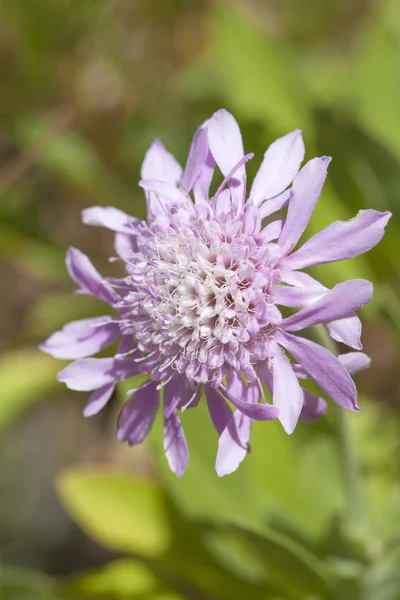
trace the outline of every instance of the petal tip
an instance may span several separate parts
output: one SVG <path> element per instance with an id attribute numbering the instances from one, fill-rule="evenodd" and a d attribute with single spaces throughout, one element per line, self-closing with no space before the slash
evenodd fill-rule
<path id="1" fill-rule="evenodd" d="M 231 115 L 226 109 L 222 108 L 221 108 L 214 112 L 214 113 L 211 118 L 211 119 L 220 120 L 224 118 L 226 116 L 231 116 Z"/>
<path id="2" fill-rule="evenodd" d="M 91 410 L 91 408 L 87 406 L 85 406 L 82 412 L 84 418 L 88 418 L 97 414 L 97 411 L 95 411 Z"/>
<path id="3" fill-rule="evenodd" d="M 46 341 L 38 345 L 38 348 L 41 352 L 52 355 L 51 354 L 51 350 L 48 347 L 47 342 L 48 344 L 48 340 L 46 340 Z"/>
<path id="4" fill-rule="evenodd" d="M 297 424 L 297 421 L 294 425 L 292 424 L 286 424 L 281 422 L 282 426 L 284 430 L 287 435 L 292 435 L 294 432 L 296 428 Z"/>
<path id="5" fill-rule="evenodd" d="M 90 216 L 92 213 L 94 208 L 95 209 L 98 207 L 88 207 L 84 209 L 82 209 L 81 214 L 81 220 L 83 224 L 88 224 L 89 219 L 90 221 Z"/>
<path id="6" fill-rule="evenodd" d="M 126 441 L 126 437 L 121 427 L 118 427 L 116 434 L 116 437 L 118 441 L 122 442 Z"/>
<path id="7" fill-rule="evenodd" d="M 177 478 L 182 478 L 186 470 L 186 464 L 184 467 L 178 468 L 175 470 L 173 470 L 174 473 Z"/>
<path id="8" fill-rule="evenodd" d="M 215 467 L 216 472 L 219 478 L 221 478 L 232 473 L 233 472 L 237 469 L 237 467 L 232 469 L 226 468 L 228 467 L 224 464 L 222 464 L 220 465 L 216 464 Z"/>
<path id="9" fill-rule="evenodd" d="M 67 366 L 66 368 L 59 372 L 56 376 L 57 381 L 61 383 L 65 383 L 67 386 L 66 382 L 67 376 L 66 371 L 68 368 Z"/>

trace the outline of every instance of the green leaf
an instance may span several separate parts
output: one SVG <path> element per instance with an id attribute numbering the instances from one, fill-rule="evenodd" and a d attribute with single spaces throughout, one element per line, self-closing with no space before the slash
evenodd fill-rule
<path id="1" fill-rule="evenodd" d="M 7 354 L 3 354 L 0 360 L 1 399 L 0 404 L 0 430 L 8 425 L 24 411 L 36 402 L 42 395 L 58 385 L 56 375 L 60 368 L 60 363 L 36 349 L 21 349 Z"/>
<path id="2" fill-rule="evenodd" d="M 398 444 L 399 418 L 396 414 L 384 414 L 379 404 L 364 400 L 361 404 L 362 410 L 353 418 L 349 420 L 352 435 L 356 441 L 358 456 L 363 472 L 362 482 L 370 532 L 379 539 L 384 540 L 390 539 L 393 534 L 393 523 L 399 522 L 400 516 L 400 489 L 398 464 L 393 459 L 397 452 Z"/>
<path id="3" fill-rule="evenodd" d="M 253 482 L 254 488 L 251 492 L 264 507 L 271 521 L 283 521 L 300 531 L 307 536 L 316 537 L 327 527 L 332 514 L 340 510 L 344 505 L 343 491 L 338 454 L 333 440 L 324 434 L 318 434 L 316 429 L 310 439 L 305 439 L 304 433 L 309 433 L 307 424 L 299 423 L 296 431 L 291 437 L 287 436 L 279 422 L 254 423 L 251 440 L 252 451 L 246 459 L 245 467 L 249 472 L 249 479 Z"/>
<path id="4" fill-rule="evenodd" d="M 43 164 L 79 187 L 90 190 L 95 183 L 97 177 L 103 176 L 103 167 L 95 152 L 80 134 L 54 130 L 58 123 L 52 123 L 47 117 L 23 117 L 17 122 L 16 131 L 17 137 L 24 146 L 30 147 L 34 146 L 38 147 L 37 158 Z"/>
<path id="5" fill-rule="evenodd" d="M 74 131 L 57 131 L 57 124 L 46 118 L 24 116 L 19 119 L 15 128 L 15 136 L 22 145 L 28 148 L 36 161 L 65 180 L 88 193 L 101 203 L 110 203 L 110 198 L 118 197 L 120 202 L 131 200 L 131 195 L 105 166 L 90 143 L 80 134 Z"/>
<path id="6" fill-rule="evenodd" d="M 400 72 L 398 67 L 400 56 L 399 46 L 400 36 L 400 8 L 397 0 L 388 0 L 382 3 L 377 3 L 360 35 L 355 53 L 348 61 L 348 75 L 344 80 L 347 99 L 355 119 L 372 135 L 378 140 L 400 156 L 400 138 L 398 134 L 400 123 L 399 107 L 400 99 Z"/>
<path id="7" fill-rule="evenodd" d="M 274 39 L 267 35 L 250 21 L 246 12 L 231 4 L 216 9 L 211 32 L 210 62 L 217 75 L 216 79 L 220 84 L 221 90 L 234 110 L 251 119 L 258 119 L 268 124 L 269 128 L 280 134 L 299 127 L 307 131 L 308 137 L 313 135 L 313 126 L 304 87 L 298 79 L 294 70 L 291 58 L 279 38 Z"/>
<path id="8" fill-rule="evenodd" d="M 61 293 L 51 293 L 38 299 L 30 308 L 27 329 L 30 334 L 44 339 L 52 332 L 63 327 L 67 322 L 97 316 L 102 316 L 111 312 L 111 311 L 95 298 L 86 294 L 77 294 L 73 297 L 71 292 Z"/>
<path id="9" fill-rule="evenodd" d="M 56 600 L 56 596 L 54 590 L 55 586 L 51 579 L 43 575 L 33 571 L 10 567 L 4 568 L 0 566 L 0 597 L 5 600 Z"/>
<path id="10" fill-rule="evenodd" d="M 46 244 L 26 236 L 13 227 L 8 226 L 2 223 L 0 233 L 0 257 L 9 262 L 22 273 L 28 277 L 34 277 L 40 281 L 49 282 L 60 281 L 64 281 L 66 277 L 64 266 L 65 257 L 65 253 L 53 245 Z"/>
<path id="11" fill-rule="evenodd" d="M 325 185 L 320 199 L 313 214 L 307 229 L 307 235 L 304 239 L 308 238 L 317 233 L 336 220 L 347 220 L 355 216 L 354 210 L 343 202 L 334 189 L 328 181 Z M 366 257 L 360 256 L 355 258 L 313 268 L 309 271 L 325 284 L 330 287 L 344 279 L 361 278 L 374 279 L 373 273 Z"/>
<path id="12" fill-rule="evenodd" d="M 326 567 L 314 556 L 299 544 L 295 542 L 288 537 L 271 530 L 265 529 L 260 533 L 238 526 L 231 526 L 232 531 L 248 543 L 259 557 L 260 563 L 266 570 L 268 577 L 280 592 L 287 595 L 294 600 L 306 598 L 313 595 L 326 597 L 332 590 L 333 579 Z"/>
<path id="13" fill-rule="evenodd" d="M 151 437 L 161 469 L 161 475 L 167 489 L 171 496 L 185 514 L 191 517 L 210 519 L 224 522 L 233 520 L 254 525 L 260 522 L 262 517 L 255 498 L 250 492 L 252 483 L 246 470 L 241 468 L 229 477 L 219 478 L 215 471 L 215 460 L 217 449 L 218 437 L 212 426 L 209 415 L 205 407 L 204 396 L 196 410 L 187 410 L 182 416 L 182 421 L 189 446 L 190 456 L 189 464 L 185 473 L 178 483 L 174 474 L 169 470 L 165 457 L 163 447 L 162 419 L 157 419 Z"/>
<path id="14" fill-rule="evenodd" d="M 251 438 L 251 451 L 235 473 L 219 479 L 215 471 L 215 460 L 217 451 L 218 437 L 212 426 L 203 397 L 196 410 L 187 410 L 182 416 L 182 421 L 189 446 L 190 458 L 187 470 L 177 485 L 176 477 L 169 471 L 163 451 L 161 419 L 157 420 L 151 438 L 160 466 L 160 470 L 165 486 L 182 511 L 191 517 L 206 519 L 221 523 L 234 522 L 260 527 L 267 521 L 283 521 L 311 536 L 317 536 L 329 524 L 332 514 L 343 507 L 343 488 L 339 466 L 339 460 L 333 440 L 325 436 L 305 442 L 299 430 L 309 427 L 300 423 L 295 435 L 287 437 L 279 422 L 254 423 Z"/>
<path id="15" fill-rule="evenodd" d="M 220 526 L 214 526 L 204 521 L 198 522 L 187 519 L 171 504 L 170 509 L 171 524 L 174 534 L 174 542 L 169 552 L 160 559 L 156 572 L 164 572 L 168 582 L 176 583 L 177 589 L 186 589 L 189 585 L 207 598 L 217 598 L 221 600 L 242 600 L 250 597 L 254 600 L 265 600 L 273 590 L 267 581 L 265 574 L 260 572 L 254 573 L 254 560 L 250 554 L 244 562 L 242 569 L 237 569 L 237 562 L 232 561 L 232 554 L 228 551 L 223 557 L 219 551 L 224 543 L 230 544 L 231 540 L 227 540 L 221 534 L 222 530 Z M 238 557 L 237 548 L 232 551 L 236 559 L 243 560 L 244 556 L 243 550 Z M 243 572 L 248 569 L 253 569 L 248 575 Z"/>
<path id="16" fill-rule="evenodd" d="M 135 598 L 153 593 L 160 589 L 160 585 L 156 578 L 148 567 L 134 559 L 127 558 L 113 561 L 102 568 L 96 571 L 76 576 L 71 579 L 62 587 L 64 595 L 68 598 L 74 598 L 82 596 L 86 598 L 103 598 L 109 600 L 120 600 Z"/>
<path id="17" fill-rule="evenodd" d="M 386 545 L 378 558 L 372 566 L 368 574 L 367 585 L 365 600 L 399 600 L 400 578 L 400 546 L 397 535 L 397 540 L 391 545 Z"/>
<path id="18" fill-rule="evenodd" d="M 165 499 L 157 486 L 149 480 L 126 475 L 87 472 L 76 470 L 67 470 L 59 477 L 57 486 L 61 500 L 72 517 L 85 532 L 107 548 L 117 551 L 137 553 L 146 556 L 158 556 L 168 549 L 171 539 L 171 533 L 166 514 Z"/>

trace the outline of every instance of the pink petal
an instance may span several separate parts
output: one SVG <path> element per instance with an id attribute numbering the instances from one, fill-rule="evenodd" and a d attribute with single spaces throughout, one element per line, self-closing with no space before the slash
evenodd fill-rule
<path id="1" fill-rule="evenodd" d="M 382 213 L 371 209 L 360 211 L 357 216 L 348 221 L 336 221 L 308 240 L 302 247 L 289 257 L 284 258 L 284 266 L 293 270 L 305 268 L 310 266 L 343 260 L 357 256 L 366 252 L 379 243 L 383 236 L 385 227 L 391 215 L 390 211 Z"/>
<path id="2" fill-rule="evenodd" d="M 124 406 L 119 417 L 118 426 L 117 437 L 119 441 L 126 441 L 131 445 L 139 444 L 146 438 L 153 424 L 159 405 L 159 394 L 156 388 L 157 384 L 154 382 L 145 384 L 137 390 L 130 400 Z"/>
<path id="3" fill-rule="evenodd" d="M 121 334 L 118 323 L 112 322 L 110 316 L 105 316 L 80 320 L 72 322 L 64 326 L 63 329 L 52 334 L 40 347 L 40 349 L 56 358 L 63 359 L 75 359 L 87 357 L 97 353 L 102 349 L 113 343 Z"/>
<path id="4" fill-rule="evenodd" d="M 85 291 L 95 296 L 105 302 L 112 305 L 120 300 L 118 295 L 101 276 L 95 268 L 87 256 L 77 249 L 70 247 L 67 252 L 66 265 L 71 278 Z"/>
<path id="5" fill-rule="evenodd" d="M 279 241 L 279 245 L 282 253 L 287 254 L 294 248 L 307 226 L 322 190 L 327 174 L 327 170 L 331 157 L 313 158 L 306 164 L 295 178 L 293 182 L 287 216 Z"/>
<path id="6" fill-rule="evenodd" d="M 278 418 L 287 434 L 293 433 L 303 406 L 303 391 L 299 384 L 290 362 L 284 354 L 276 344 L 274 348 L 274 353 L 272 362 L 273 370 L 273 402 L 279 411 Z"/>
<path id="7" fill-rule="evenodd" d="M 285 348 L 294 357 L 325 393 L 333 399 L 338 404 L 344 408 L 350 410 L 359 410 L 357 404 L 357 392 L 354 383 L 346 370 L 341 364 L 338 359 L 325 348 L 309 340 L 288 334 L 282 331 L 276 333 L 276 341 Z"/>
<path id="8" fill-rule="evenodd" d="M 181 477 L 186 469 L 189 456 L 188 447 L 184 432 L 179 417 L 175 411 L 168 417 L 164 419 L 164 450 L 170 469 L 175 473 L 177 477 Z"/>
<path id="9" fill-rule="evenodd" d="M 340 319 L 360 308 L 372 300 L 372 285 L 369 281 L 360 279 L 361 280 L 350 280 L 339 284 L 329 291 L 321 298 L 312 304 L 301 310 L 297 313 L 285 319 L 281 323 L 281 327 L 288 331 L 298 331 L 304 328 L 321 323 L 326 323 L 333 320 Z"/>
<path id="10" fill-rule="evenodd" d="M 253 183 L 250 194 L 250 197 L 256 205 L 260 205 L 263 200 L 269 199 L 275 197 L 288 187 L 298 172 L 304 157 L 305 150 L 300 129 L 294 131 L 278 139 L 270 145 L 264 155 L 263 161 Z"/>

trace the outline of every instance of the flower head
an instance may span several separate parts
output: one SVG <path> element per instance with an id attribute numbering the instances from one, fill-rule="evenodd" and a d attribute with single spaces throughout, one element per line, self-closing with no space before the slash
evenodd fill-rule
<path id="1" fill-rule="evenodd" d="M 92 391 L 84 415 L 97 414 L 109 400 L 117 382 L 145 372 L 150 378 L 129 398 L 120 415 L 117 438 L 136 445 L 146 438 L 159 408 L 159 393 L 163 388 L 164 446 L 170 468 L 179 476 L 185 471 L 189 452 L 178 413 L 206 399 L 213 424 L 220 435 L 216 466 L 219 476 L 234 471 L 247 454 L 252 420 L 279 419 L 287 433 L 292 433 L 299 419 L 312 422 L 326 411 L 326 402 L 303 389 L 298 379 L 313 378 L 324 393 L 345 409 L 358 410 L 356 389 L 350 375 L 368 366 L 369 360 L 361 351 L 361 324 L 354 312 L 372 300 L 372 285 L 366 280 L 344 281 L 330 290 L 301 270 L 306 267 L 346 259 L 368 251 L 380 241 L 390 214 L 365 209 L 348 222 L 335 222 L 295 249 L 313 212 L 325 180 L 330 157 L 312 159 L 299 171 L 305 152 L 300 130 L 296 130 L 274 142 L 268 149 L 247 198 L 245 164 L 253 155 L 245 155 L 238 125 L 230 114 L 221 109 L 194 134 L 185 171 L 157 140 L 145 155 L 140 184 L 146 194 L 148 220 L 144 223 L 112 207 L 94 207 L 83 211 L 84 224 L 107 227 L 115 232 L 115 249 L 127 272 L 123 279 L 103 279 L 86 256 L 72 247 L 67 252 L 67 269 L 80 288 L 112 306 L 116 316 L 87 319 L 69 324 L 51 336 L 40 348 L 58 358 L 76 359 L 58 375 L 70 389 Z M 321 346 L 296 333 L 317 324 L 325 324 L 331 337 L 357 350 L 337 357 Z M 119 339 L 119 351 L 113 358 L 88 358 Z M 216 192 L 210 197 L 210 185 L 217 166 L 224 177 Z M 278 306 L 301 309 L 284 318 Z M 285 218 L 276 217 L 276 212 L 287 207 Z"/>

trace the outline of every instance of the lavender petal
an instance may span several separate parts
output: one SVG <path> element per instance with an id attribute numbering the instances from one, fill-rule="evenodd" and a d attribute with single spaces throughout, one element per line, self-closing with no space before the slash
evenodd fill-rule
<path id="1" fill-rule="evenodd" d="M 187 466 L 189 455 L 187 442 L 180 419 L 176 412 L 174 412 L 164 419 L 164 451 L 171 471 L 175 473 L 177 477 L 181 477 L 185 471 Z"/>
<path id="2" fill-rule="evenodd" d="M 263 404 L 259 403 L 260 395 L 260 389 L 256 382 L 251 383 L 246 387 L 240 376 L 235 371 L 228 380 L 227 387 L 221 386 L 219 389 L 236 408 L 240 410 L 243 414 L 256 420 L 273 420 L 278 416 L 279 412 L 278 408 L 269 404 Z"/>
<path id="3" fill-rule="evenodd" d="M 273 351 L 272 368 L 273 366 L 273 404 L 278 408 L 279 412 L 278 418 L 287 434 L 293 433 L 303 406 L 303 391 L 299 384 L 290 362 L 276 344 Z"/>
<path id="4" fill-rule="evenodd" d="M 315 381 L 324 392 L 343 408 L 354 411 L 358 411 L 357 400 L 357 391 L 353 381 L 348 373 L 335 356 L 323 347 L 309 340 L 288 334 L 280 330 L 276 335 L 276 341 L 285 348 Z"/>
<path id="5" fill-rule="evenodd" d="M 291 189 L 286 190 L 277 196 L 263 203 L 259 208 L 260 213 L 260 217 L 263 219 L 271 215 L 285 207 L 289 203 L 291 195 Z"/>
<path id="6" fill-rule="evenodd" d="M 361 336 L 362 328 L 361 322 L 356 314 L 352 314 L 339 320 L 335 320 L 327 324 L 327 328 L 331 337 L 336 341 L 347 345 L 357 350 L 362 350 Z"/>
<path id="7" fill-rule="evenodd" d="M 115 388 L 115 384 L 111 383 L 103 386 L 94 391 L 91 395 L 88 401 L 85 406 L 83 413 L 84 417 L 89 417 L 97 414 L 104 408 L 111 398 Z"/>
<path id="8" fill-rule="evenodd" d="M 229 422 L 222 432 L 219 439 L 217 456 L 216 461 L 216 471 L 219 477 L 230 474 L 235 471 L 246 456 L 249 449 L 249 442 L 252 423 L 252 419 L 237 410 L 231 418 Z"/>
<path id="9" fill-rule="evenodd" d="M 278 242 L 282 253 L 287 254 L 294 248 L 307 226 L 320 195 L 327 175 L 327 168 L 332 158 L 325 156 L 321 158 L 315 158 L 309 161 L 301 170 L 295 178 L 293 182 L 287 216 L 281 235 Z"/>
<path id="10" fill-rule="evenodd" d="M 66 265 L 71 278 L 85 291 L 95 296 L 106 303 L 113 305 L 119 300 L 119 296 L 100 275 L 91 262 L 88 257 L 76 248 L 70 247 L 67 252 Z"/>
<path id="11" fill-rule="evenodd" d="M 130 235 L 135 234 L 134 227 L 140 223 L 140 220 L 132 217 L 117 208 L 111 207 L 93 206 L 82 211 L 82 222 L 87 225 L 105 227 L 113 231 L 125 233 Z"/>
<path id="12" fill-rule="evenodd" d="M 355 374 L 360 372 L 368 368 L 371 363 L 371 359 L 365 354 L 361 352 L 351 352 L 339 355 L 338 358 L 340 362 L 350 374 Z"/>
<path id="13" fill-rule="evenodd" d="M 213 424 L 218 433 L 221 434 L 232 418 L 232 412 L 224 398 L 215 390 L 208 386 L 206 388 L 206 396 L 208 408 Z"/>
<path id="14" fill-rule="evenodd" d="M 283 259 L 284 267 L 293 270 L 352 258 L 368 251 L 380 242 L 384 234 L 384 229 L 391 215 L 390 211 L 383 213 L 370 209 L 360 211 L 355 218 L 345 221 L 336 221 L 311 238 L 293 254 Z"/>
<path id="15" fill-rule="evenodd" d="M 215 113 L 209 121 L 207 127 L 209 148 L 212 154 L 223 175 L 227 176 L 235 166 L 244 156 L 244 152 L 242 138 L 238 124 L 232 115 L 225 110 L 221 109 Z M 241 181 L 245 174 L 245 168 L 243 164 L 235 174 L 235 178 Z"/>
<path id="16" fill-rule="evenodd" d="M 135 393 L 125 405 L 122 410 L 119 417 L 118 424 L 117 439 L 120 441 L 125 441 L 132 445 L 138 444 L 144 441 L 148 434 L 154 422 L 159 405 L 159 394 L 156 388 L 157 386 L 155 382 L 145 384 L 135 392 Z"/>
<path id="17" fill-rule="evenodd" d="M 301 164 L 304 158 L 305 150 L 304 144 L 300 130 L 295 130 L 290 133 L 278 139 L 270 145 L 264 155 L 264 159 L 254 180 L 250 193 L 250 197 L 256 205 L 260 205 L 264 200 L 275 197 L 288 187 L 298 172 Z"/>
<path id="18" fill-rule="evenodd" d="M 163 145 L 159 140 L 155 140 L 147 152 L 141 167 L 141 179 L 153 179 L 162 181 L 177 186 L 181 179 L 182 175 L 182 168 L 173 155 L 165 149 Z"/>
<path id="19" fill-rule="evenodd" d="M 58 381 L 63 382 L 69 389 L 77 391 L 91 391 L 116 381 L 114 369 L 114 358 L 85 358 L 73 362 L 60 372 L 57 377 Z"/>
<path id="20" fill-rule="evenodd" d="M 194 186 L 202 171 L 207 160 L 209 150 L 208 143 L 208 139 L 206 127 L 203 125 L 198 129 L 193 138 L 188 157 L 187 162 L 181 181 L 181 185 L 186 192 L 190 192 Z"/>
<path id="21" fill-rule="evenodd" d="M 182 377 L 175 378 L 164 387 L 164 411 L 163 413 L 165 418 L 169 418 L 176 410 L 178 406 L 182 401 L 185 396 L 185 379 Z"/>
<path id="22" fill-rule="evenodd" d="M 312 423 L 316 421 L 320 418 L 326 413 L 327 409 L 327 404 L 325 400 L 320 397 L 318 397 L 303 389 L 304 395 L 304 401 L 301 413 L 299 419 L 300 421 L 308 423 Z"/>
<path id="23" fill-rule="evenodd" d="M 317 301 L 282 321 L 281 326 L 285 331 L 298 331 L 307 327 L 321 323 L 325 323 L 348 316 L 348 315 L 371 301 L 372 297 L 372 285 L 369 281 L 360 279 L 361 280 L 351 280 L 338 284 Z"/>
<path id="24" fill-rule="evenodd" d="M 47 353 L 56 358 L 63 359 L 77 359 L 91 356 L 116 341 L 121 334 L 118 323 L 112 322 L 111 316 L 103 316 L 75 321 L 71 322 L 58 331 L 52 334 L 40 347 L 42 351 Z"/>

